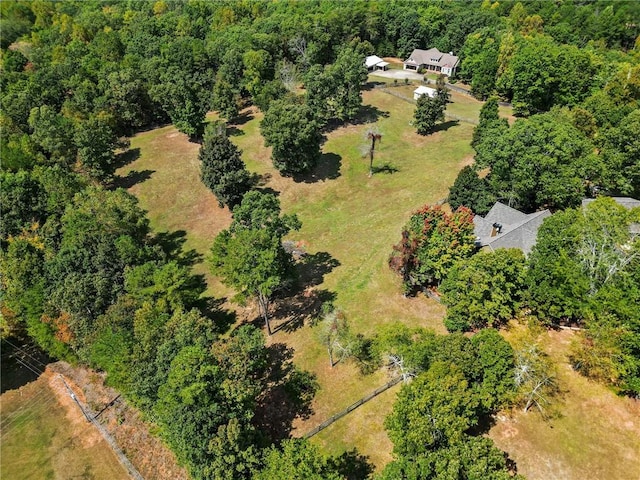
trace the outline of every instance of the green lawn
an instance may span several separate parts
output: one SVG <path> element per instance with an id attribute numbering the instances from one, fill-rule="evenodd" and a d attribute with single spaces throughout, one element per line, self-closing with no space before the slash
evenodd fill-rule
<path id="1" fill-rule="evenodd" d="M 229 130 L 232 140 L 240 147 L 249 170 L 261 176 L 260 187 L 278 192 L 285 212 L 298 214 L 304 226 L 290 237 L 304 245 L 312 259 L 322 259 L 326 268 L 315 268 L 316 281 L 287 301 L 288 309 L 277 308 L 273 326 L 282 327 L 267 342 L 286 344 L 294 349 L 296 365 L 315 373 L 321 388 L 313 402 L 313 416 L 295 423 L 293 436 L 299 436 L 389 380 L 383 371 L 363 378 L 353 364 L 347 363 L 330 368 L 325 350 L 317 339 L 317 329 L 297 320 L 308 315 L 319 299 L 334 296 L 336 305 L 344 310 L 353 331 L 371 336 L 383 324 L 399 321 L 412 326 L 429 327 L 443 333 L 444 306 L 424 297 L 403 298 L 399 281 L 386 266 L 392 245 L 399 240 L 401 228 L 413 211 L 425 204 L 444 199 L 460 168 L 472 162 L 471 138 L 474 126 L 464 122 L 446 122 L 438 132 L 422 138 L 411 127 L 414 105 L 378 90 L 363 93 L 369 121 L 339 128 L 327 134 L 320 165 L 302 182 L 280 176 L 270 162 L 270 149 L 265 147 L 258 130 L 262 114 L 253 107 Z M 139 149 L 139 157 L 117 173 L 148 172 L 130 190 L 139 197 L 157 231 L 186 230 L 186 246 L 204 255 L 218 232 L 230 224 L 229 210 L 219 208 L 213 195 L 200 183 L 197 156 L 198 145 L 191 143 L 171 126 L 139 134 L 130 140 L 132 150 Z M 515 416 L 520 437 L 497 429 L 502 425 L 512 428 L 514 423 L 499 423 L 490 435 L 522 465 L 522 471 L 534 478 L 554 478 L 549 467 L 537 476 L 531 465 L 559 465 L 557 478 L 580 478 L 587 449 L 580 446 L 592 443 L 608 453 L 616 449 L 620 429 L 617 420 L 607 423 L 608 407 L 619 408 L 625 402 L 599 386 L 604 403 L 589 403 L 590 393 L 585 380 L 572 373 L 571 399 L 550 435 L 546 423 L 537 415 Z M 383 429 L 383 420 L 390 411 L 399 387 L 395 387 L 340 420 L 312 439 L 327 452 L 336 453 L 355 447 L 379 468 L 390 459 L 391 445 Z M 453 93 L 449 111 L 463 117 L 477 118 L 482 103 L 468 96 Z M 377 172 L 368 178 L 368 160 L 362 156 L 366 133 L 374 124 L 382 134 L 374 162 Z M 618 466 L 610 466 L 602 454 L 588 468 L 605 479 L 607 471 L 617 476 Z M 256 319 L 258 313 L 254 306 L 241 307 L 228 303 L 223 306 L 237 310 L 239 321 Z M 231 293 L 208 273 L 209 293 L 219 298 Z M 627 452 L 640 435 L 628 433 L 621 452 Z M 207 273 L 204 263 L 196 265 L 197 272 Z M 562 458 L 561 462 L 549 463 L 554 454 Z M 615 465 L 638 465 L 628 460 Z M 502 115 L 509 116 L 510 112 L 503 108 Z M 630 428 L 636 429 L 638 416 Z"/>
<path id="2" fill-rule="evenodd" d="M 271 164 L 269 148 L 265 147 L 259 133 L 260 112 L 252 110 L 230 131 L 232 140 L 241 148 L 249 170 L 262 176 L 263 187 L 279 192 L 284 212 L 296 212 L 303 224 L 302 230 L 292 233 L 291 238 L 302 242 L 310 254 L 321 254 L 337 267 L 319 272 L 321 282 L 306 290 L 311 298 L 318 294 L 335 295 L 335 303 L 345 311 L 353 331 L 372 335 L 381 324 L 397 321 L 444 331 L 441 320 L 445 308 L 425 297 L 403 298 L 399 281 L 386 264 L 393 244 L 399 240 L 401 228 L 413 211 L 425 204 L 443 199 L 459 170 L 472 159 L 472 150 L 469 146 L 473 125 L 446 123 L 441 130 L 427 137 L 418 136 L 410 125 L 414 106 L 383 92 L 374 90 L 364 92 L 364 104 L 369 106 L 370 122 L 338 128 L 327 135 L 321 162 L 306 182 L 281 177 Z M 205 255 L 216 234 L 231 222 L 228 210 L 219 208 L 214 197 L 200 182 L 197 158 L 198 145 L 191 143 L 171 126 L 135 135 L 131 140 L 131 149 L 140 156 L 117 172 L 122 176 L 143 172 L 142 181 L 128 188 L 140 199 L 141 206 L 149 211 L 152 227 L 157 231 L 186 231 L 186 246 Z M 296 364 L 317 374 L 321 388 L 314 402 L 315 416 L 296 425 L 299 435 L 387 381 L 383 372 L 363 378 L 350 363 L 328 368 L 326 354 L 312 328 L 304 327 L 294 331 L 280 330 L 269 341 L 283 342 L 294 348 Z M 367 130 L 374 122 L 384 137 L 376 150 L 374 177 L 368 178 L 368 161 L 362 155 Z M 375 399 L 372 403 L 378 412 L 378 421 L 370 423 L 368 437 L 384 436 L 382 422 L 393 402 Z M 217 297 L 227 296 L 230 292 L 209 275 L 209 292 Z M 376 453 L 378 446 L 356 443 L 352 444 L 377 457 L 379 466 L 389 451 Z M 227 303 L 227 307 L 236 309 L 241 320 L 256 317 L 255 307 L 241 308 Z M 308 311 L 305 295 L 298 295 L 301 311 Z M 205 264 L 198 264 L 195 270 L 206 274 Z M 349 416 L 356 422 L 361 409 Z"/>

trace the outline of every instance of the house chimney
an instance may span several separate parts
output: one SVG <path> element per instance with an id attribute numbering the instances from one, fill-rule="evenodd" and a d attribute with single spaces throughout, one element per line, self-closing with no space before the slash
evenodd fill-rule
<path id="1" fill-rule="evenodd" d="M 451 51 L 450 50 L 449 55 L 452 55 L 453 57 L 453 51 Z"/>
<path id="2" fill-rule="evenodd" d="M 501 224 L 496 222 L 497 223 L 493 223 L 492 227 L 491 237 L 495 237 L 496 235 L 500 234 L 502 229 L 502 225 Z"/>

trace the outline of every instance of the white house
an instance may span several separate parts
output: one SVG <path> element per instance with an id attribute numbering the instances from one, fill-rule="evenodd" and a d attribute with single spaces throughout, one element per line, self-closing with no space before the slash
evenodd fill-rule
<path id="1" fill-rule="evenodd" d="M 415 49 L 411 54 L 409 58 L 402 63 L 405 70 L 413 70 L 418 71 L 422 69 L 432 72 L 441 73 L 450 76 L 454 76 L 457 68 L 460 62 L 459 57 L 452 54 L 454 52 L 444 53 L 435 48 L 427 50 Z"/>
<path id="2" fill-rule="evenodd" d="M 381 58 L 375 55 L 367 56 L 365 60 L 365 64 L 368 71 L 382 70 L 386 70 L 389 64 L 389 63 L 385 61 Z"/>
<path id="3" fill-rule="evenodd" d="M 424 86 L 420 86 L 414 90 L 414 94 L 413 96 L 414 100 L 418 100 L 421 96 L 426 95 L 427 95 L 431 98 L 433 98 L 437 96 L 437 91 L 436 89 Z"/>

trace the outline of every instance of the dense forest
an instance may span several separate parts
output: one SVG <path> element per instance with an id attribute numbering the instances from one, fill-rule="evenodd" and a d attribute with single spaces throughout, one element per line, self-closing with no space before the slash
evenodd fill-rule
<path id="1" fill-rule="evenodd" d="M 474 134 L 475 164 L 462 170 L 448 196 L 452 211 L 429 205 L 412 214 L 388 263 L 400 275 L 406 295 L 437 286 L 447 308 L 447 336 L 394 323 L 371 338 L 349 334 L 339 309 L 329 304 L 317 316 L 327 325 L 326 346 L 345 345 L 364 373 L 391 363 L 408 378 L 385 425 L 394 446 L 394 460 L 378 476 L 382 479 L 518 478 L 511 463 L 477 427 L 502 408 L 520 403 L 529 409 L 541 388 L 552 391 L 543 354 L 528 346 L 514 349 L 495 329 L 525 312 L 549 327 L 568 323 L 583 327 L 573 353 L 574 368 L 625 395 L 640 396 L 640 240 L 632 230 L 640 215 L 604 197 L 580 209 L 583 197 L 640 195 L 640 1 L 303 1 L 299 2 L 172 0 L 144 1 L 30 1 L 0 2 L 1 55 L 0 235 L 2 278 L 2 336 L 29 336 L 51 356 L 106 371 L 107 381 L 143 412 L 195 479 L 360 479 L 372 471 L 358 454 L 327 458 L 311 443 L 277 434 L 267 408 L 274 398 L 302 411 L 316 390 L 313 376 L 267 346 L 262 331 L 249 324 L 228 331 L 228 316 L 202 295 L 207 285 L 191 271 L 188 255 L 170 235 L 154 233 L 136 198 L 116 186 L 114 171 L 125 160 L 128 135 L 170 122 L 201 146 L 202 180 L 233 213 L 233 223 L 215 239 L 209 260 L 211 270 L 244 299 L 256 299 L 268 334 L 270 299 L 296 281 L 292 255 L 283 246 L 283 237 L 301 227 L 297 216 L 281 212 L 277 196 L 253 190 L 254 181 L 220 123 L 205 123 L 209 110 L 229 121 L 250 104 L 266 113 L 260 129 L 276 168 L 285 176 L 301 175 L 319 162 L 324 132 L 355 119 L 362 104 L 361 91 L 366 80 L 365 54 L 406 58 L 414 48 L 434 47 L 461 56 L 458 76 L 485 105 Z M 472 215 L 485 214 L 497 199 L 527 212 L 549 208 L 555 213 L 541 227 L 536 247 L 528 257 L 511 250 L 475 253 Z M 498 117 L 498 101 L 510 102 L 518 119 L 512 124 Z"/>

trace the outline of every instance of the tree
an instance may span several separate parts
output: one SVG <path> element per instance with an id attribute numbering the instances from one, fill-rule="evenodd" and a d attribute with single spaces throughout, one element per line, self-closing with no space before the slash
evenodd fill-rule
<path id="1" fill-rule="evenodd" d="M 460 53 L 462 59 L 462 64 L 458 76 L 472 87 L 472 92 L 475 97 L 481 99 L 486 99 L 494 91 L 498 66 L 498 61 L 499 41 L 496 40 L 495 32 L 490 29 L 486 29 L 473 33 L 467 36 L 465 43 Z"/>
<path id="2" fill-rule="evenodd" d="M 46 195 L 40 182 L 28 172 L 20 171 L 16 173 L 6 172 L 0 172 L 0 203 L 2 207 L 2 214 L 0 218 L 0 241 L 6 242 L 10 236 L 19 234 L 23 228 L 27 228 L 33 223 L 41 221 L 45 218 Z"/>
<path id="3" fill-rule="evenodd" d="M 544 415 L 551 403 L 551 399 L 557 392 L 556 374 L 552 362 L 542 348 L 535 329 L 527 329 L 514 339 L 515 363 L 515 382 L 518 398 L 526 413 L 533 405 Z"/>
<path id="4" fill-rule="evenodd" d="M 520 306 L 524 288 L 525 260 L 523 253 L 517 249 L 499 249 L 493 252 L 477 254 L 468 259 L 464 259 L 455 264 L 441 284 L 442 301 L 447 307 L 447 313 L 444 322 L 449 331 L 461 331 L 498 326 L 513 318 Z"/>
<path id="5" fill-rule="evenodd" d="M 256 480 L 340 480 L 344 478 L 328 461 L 319 451 L 317 447 L 306 440 L 292 439 L 283 442 L 282 451 L 272 446 L 266 453 L 264 468 L 255 476 Z"/>
<path id="6" fill-rule="evenodd" d="M 318 124 L 313 118 L 311 110 L 304 104 L 285 99 L 272 102 L 260 125 L 261 132 L 265 139 L 265 144 L 272 147 L 272 159 L 275 167 L 284 175 L 291 175 L 307 171 L 315 165 L 320 156 L 320 144 L 322 140 Z"/>
<path id="7" fill-rule="evenodd" d="M 275 196 L 258 192 L 251 192 L 245 196 L 241 204 L 234 209 L 234 221 L 228 230 L 222 231 L 216 238 L 211 250 L 210 265 L 213 273 L 222 277 L 223 282 L 237 290 L 237 298 L 241 301 L 250 297 L 256 299 L 269 334 L 272 334 L 269 321 L 269 306 L 271 295 L 292 279 L 293 272 L 291 255 L 286 252 L 282 245 L 282 237 L 293 228 L 299 228 L 300 224 L 295 216 L 280 216 L 280 206 Z"/>
<path id="8" fill-rule="evenodd" d="M 606 129 L 600 133 L 601 154 L 605 167 L 605 174 L 601 185 L 605 190 L 626 195 L 640 196 L 640 148 L 640 110 L 636 109 L 624 118 L 619 126 Z"/>
<path id="9" fill-rule="evenodd" d="M 507 120 L 499 118 L 499 108 L 498 99 L 495 97 L 490 97 L 483 105 L 480 111 L 479 123 L 474 129 L 472 142 L 471 145 L 475 150 L 485 136 L 498 136 L 502 133 L 505 133 L 509 127 Z"/>
<path id="10" fill-rule="evenodd" d="M 500 334 L 497 330 L 490 328 L 482 330 L 471 337 L 471 342 L 476 353 L 475 361 L 479 364 L 482 378 L 478 380 L 477 389 L 481 403 L 487 412 L 492 412 L 509 404 L 515 397 L 516 386 L 514 381 L 515 365 L 515 356 L 514 349 Z"/>
<path id="11" fill-rule="evenodd" d="M 447 105 L 436 97 L 432 98 L 427 95 L 423 95 L 418 98 L 414 115 L 414 124 L 416 127 L 417 133 L 421 135 L 426 135 L 432 132 L 435 126 L 438 121 L 442 122 L 445 119 L 444 112 Z"/>
<path id="12" fill-rule="evenodd" d="M 228 339 L 218 341 L 210 347 L 194 345 L 183 347 L 172 360 L 167 380 L 160 388 L 154 411 L 160 424 L 162 433 L 180 461 L 185 462 L 193 478 L 215 479 L 240 479 L 251 478 L 251 470 L 257 462 L 254 444 L 258 442 L 253 428 L 250 423 L 254 414 L 257 398 L 265 386 L 267 370 L 267 354 L 260 331 L 250 326 L 239 327 Z"/>
<path id="13" fill-rule="evenodd" d="M 478 406 L 478 400 L 458 366 L 436 361 L 427 372 L 420 375 L 411 383 L 403 386 L 394 405 L 393 411 L 385 421 L 385 427 L 394 445 L 394 455 L 415 459 L 432 449 L 442 448 L 461 439 L 464 432 L 477 422 L 475 413 Z"/>
<path id="14" fill-rule="evenodd" d="M 617 204 L 611 199 L 603 197 L 592 202 L 582 210 L 566 210 L 546 219 L 538 233 L 538 241 L 531 254 L 527 279 L 528 303 L 542 319 L 557 322 L 565 319 L 578 321 L 584 317 L 589 298 L 595 298 L 600 290 L 626 276 L 631 272 L 638 257 L 638 239 L 632 239 L 628 228 L 638 215 L 638 210 L 630 211 Z"/>
<path id="15" fill-rule="evenodd" d="M 373 162 L 375 149 L 376 141 L 381 142 L 382 135 L 377 131 L 371 128 L 367 133 L 367 139 L 371 141 L 371 145 L 369 149 L 369 156 L 370 160 L 369 171 L 369 177 L 373 176 Z"/>
<path id="16" fill-rule="evenodd" d="M 483 133 L 481 141 L 476 147 L 476 162 L 480 168 L 490 167 L 491 171 L 487 179 L 492 190 L 498 198 L 511 205 L 527 211 L 534 211 L 539 208 L 559 209 L 578 205 L 584 196 L 588 184 L 597 183 L 601 175 L 601 168 L 594 155 L 594 147 L 583 134 L 573 126 L 571 119 L 557 110 L 518 121 L 506 131 L 491 129 Z"/>
<path id="17" fill-rule="evenodd" d="M 350 349 L 351 338 L 347 321 L 343 311 L 335 308 L 332 304 L 324 304 L 322 309 L 323 313 L 320 324 L 320 339 L 322 343 L 328 350 L 331 369 L 336 364 L 351 354 L 351 347 Z M 335 360 L 334 354 L 338 355 L 338 361 Z"/>
<path id="18" fill-rule="evenodd" d="M 201 178 L 204 184 L 216 195 L 220 207 L 227 205 L 231 209 L 236 205 L 240 203 L 244 194 L 250 190 L 251 186 L 250 176 L 241 157 L 241 152 L 227 137 L 223 129 L 223 125 L 212 124 L 207 127 L 202 145 L 199 151 L 199 159 L 201 163 Z"/>
<path id="19" fill-rule="evenodd" d="M 518 475 L 512 475 L 506 461 L 504 453 L 495 447 L 493 441 L 489 438 L 464 435 L 463 439 L 445 448 L 429 451 L 417 458 L 401 457 L 389 463 L 380 476 L 380 480 L 394 480 L 398 479 L 413 480 L 433 479 L 444 480 L 524 480 Z"/>
<path id="20" fill-rule="evenodd" d="M 515 114 L 525 116 L 549 110 L 553 105 L 574 105 L 586 98 L 592 87 L 591 78 L 595 70 L 589 54 L 575 46 L 567 45 L 560 46 L 546 35 L 535 35 L 528 37 L 515 37 L 514 51 L 504 72 L 499 73 L 498 90 L 512 100 Z"/>
<path id="21" fill-rule="evenodd" d="M 229 228 L 230 232 L 237 232 L 241 230 L 247 230 L 264 229 L 281 239 L 292 230 L 298 230 L 302 227 L 300 222 L 295 214 L 281 214 L 281 209 L 279 199 L 273 194 L 254 190 L 247 193 L 240 204 L 233 209 L 233 220 Z"/>
<path id="22" fill-rule="evenodd" d="M 422 288 L 439 284 L 445 277 L 448 271 L 457 260 L 470 256 L 474 251 L 473 214 L 469 209 L 461 207 L 451 214 L 446 213 L 440 206 L 433 206 L 427 205 L 413 214 L 411 218 L 403 230 L 401 242 L 393 247 L 393 252 L 389 260 L 390 268 L 402 276 L 405 292 L 410 292 L 418 288 Z"/>
<path id="23" fill-rule="evenodd" d="M 76 152 L 73 143 L 73 125 L 71 121 L 63 116 L 57 113 L 54 108 L 47 105 L 42 105 L 31 110 L 29 117 L 29 125 L 32 131 L 31 138 L 42 150 L 51 159 L 52 163 L 59 163 L 67 165 L 73 162 Z"/>
<path id="24" fill-rule="evenodd" d="M 108 123 L 100 117 L 93 116 L 88 119 L 77 124 L 74 137 L 74 141 L 78 150 L 78 158 L 84 171 L 90 176 L 103 181 L 111 178 L 115 167 L 115 150 L 118 146 L 118 140 Z"/>
<path id="25" fill-rule="evenodd" d="M 109 191 L 96 187 L 89 187 L 76 195 L 60 220 L 62 235 L 59 249 L 46 264 L 48 283 L 47 295 L 49 303 L 58 310 L 72 314 L 71 328 L 75 336 L 76 346 L 82 345 L 84 338 L 93 332 L 93 324 L 96 318 L 106 311 L 124 289 L 124 267 L 144 263 L 149 253 L 146 248 L 148 222 L 134 197 L 123 190 Z"/>
<path id="26" fill-rule="evenodd" d="M 443 104 L 445 108 L 450 99 L 450 95 L 449 90 L 446 86 L 446 79 L 444 74 L 439 74 L 436 80 L 436 94 L 435 98 L 439 100 Z"/>
<path id="27" fill-rule="evenodd" d="M 455 210 L 462 206 L 469 208 L 476 214 L 483 215 L 487 213 L 495 202 L 495 197 L 490 191 L 486 180 L 480 177 L 474 168 L 470 166 L 465 166 L 459 173 L 454 183 L 449 191 L 448 202 L 452 209 Z"/>
<path id="28" fill-rule="evenodd" d="M 315 64 L 307 73 L 305 78 L 306 102 L 311 109 L 315 118 L 323 125 L 331 119 L 335 119 L 343 122 L 354 119 L 357 115 L 362 104 L 361 89 L 367 78 L 367 70 L 363 61 L 364 56 L 359 53 L 357 48 L 348 45 L 340 51 L 334 64 L 324 67 Z"/>

